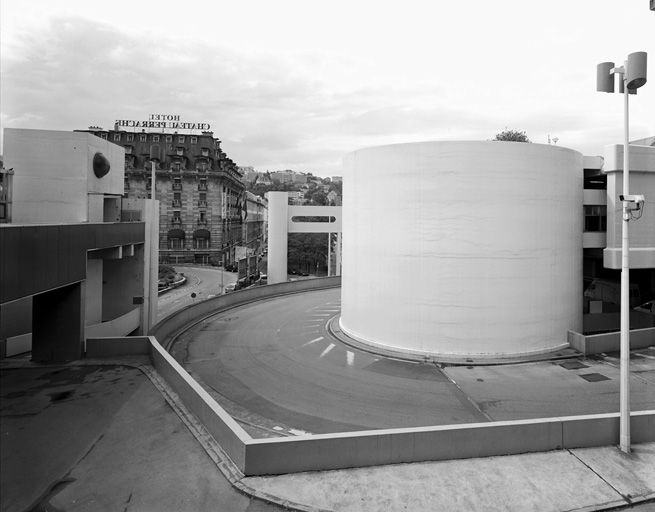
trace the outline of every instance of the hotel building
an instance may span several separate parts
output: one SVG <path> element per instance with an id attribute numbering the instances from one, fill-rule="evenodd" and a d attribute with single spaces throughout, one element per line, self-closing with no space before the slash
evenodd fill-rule
<path id="1" fill-rule="evenodd" d="M 96 127 L 83 130 L 125 148 L 125 165 L 124 196 L 128 201 L 151 197 L 151 167 L 154 163 L 156 170 L 156 197 L 160 202 L 159 255 L 161 263 L 229 264 L 235 261 L 238 247 L 243 246 L 244 220 L 246 216 L 245 190 L 240 169 L 220 148 L 221 141 L 210 131 L 204 131 L 194 134 L 173 132 L 133 131 L 126 130 L 117 123 L 113 130 L 106 130 Z"/>

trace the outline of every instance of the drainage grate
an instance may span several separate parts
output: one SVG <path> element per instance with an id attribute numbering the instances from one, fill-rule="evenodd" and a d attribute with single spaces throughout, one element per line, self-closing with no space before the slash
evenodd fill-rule
<path id="1" fill-rule="evenodd" d="M 559 364 L 562 367 L 568 370 L 579 369 L 584 368 L 588 368 L 589 366 L 584 364 L 579 361 L 569 361 Z"/>
<path id="2" fill-rule="evenodd" d="M 597 382 L 606 380 L 610 380 L 610 378 L 598 373 L 591 373 L 589 374 L 588 374 L 578 375 L 589 382 Z"/>

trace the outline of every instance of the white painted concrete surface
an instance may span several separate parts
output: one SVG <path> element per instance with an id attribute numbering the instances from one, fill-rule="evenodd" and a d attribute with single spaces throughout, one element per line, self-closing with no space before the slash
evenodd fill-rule
<path id="1" fill-rule="evenodd" d="M 89 205 L 94 204 L 102 215 L 102 195 L 109 195 L 120 197 L 124 190 L 124 148 L 88 133 L 43 130 L 13 129 L 8 128 L 4 130 L 5 144 L 4 166 L 14 169 L 12 222 L 16 223 L 39 224 L 98 221 L 98 218 L 89 219 Z M 93 158 L 96 152 L 102 153 L 109 161 L 111 167 L 109 173 L 101 178 L 96 177 L 93 171 Z"/>
<path id="2" fill-rule="evenodd" d="M 429 355 L 469 355 L 479 357 L 547 352 L 566 345 L 567 331 L 581 328 L 582 237 L 583 167 L 581 153 L 558 146 L 505 142 L 426 142 L 369 148 L 349 154 L 344 163 L 342 329 L 351 336 L 370 345 Z"/>
<path id="3" fill-rule="evenodd" d="M 630 194 L 640 194 L 645 196 L 646 202 L 644 208 L 634 216 L 641 214 L 640 218 L 630 222 L 629 234 L 630 240 L 630 268 L 655 268 L 655 147 L 634 145 L 630 144 Z M 623 145 L 610 145 L 605 148 L 605 163 L 603 169 L 607 176 L 607 247 L 604 251 L 604 264 L 605 268 L 621 269 L 622 221 L 622 204 L 619 197 L 623 192 Z"/>
<path id="4" fill-rule="evenodd" d="M 287 248 L 288 226 L 288 192 L 270 192 L 267 194 L 268 204 L 268 238 L 267 279 L 269 284 L 281 283 L 287 281 Z"/>

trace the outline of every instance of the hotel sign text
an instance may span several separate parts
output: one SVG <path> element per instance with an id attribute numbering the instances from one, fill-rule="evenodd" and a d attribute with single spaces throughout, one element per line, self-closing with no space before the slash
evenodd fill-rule
<path id="1" fill-rule="evenodd" d="M 204 123 L 186 122 L 180 121 L 180 115 L 158 114 L 151 114 L 148 120 L 115 120 L 116 127 L 141 128 L 163 128 L 176 129 L 199 130 L 209 130 L 211 127 L 209 123 Z"/>

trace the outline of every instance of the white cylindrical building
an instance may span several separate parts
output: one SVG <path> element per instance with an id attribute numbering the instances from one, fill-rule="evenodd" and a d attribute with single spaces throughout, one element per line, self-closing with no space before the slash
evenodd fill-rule
<path id="1" fill-rule="evenodd" d="M 574 150 L 548 145 L 493 141 L 484 142 L 425 142 L 369 148 L 350 153 L 344 161 L 343 251 L 341 331 L 374 350 L 398 352 L 419 357 L 501 357 L 544 353 L 566 346 L 568 329 L 580 331 L 582 320 L 582 212 L 583 174 L 582 155 Z"/>

